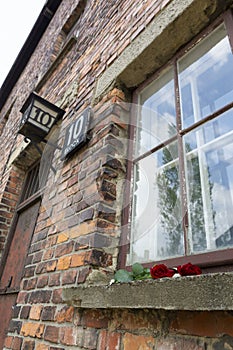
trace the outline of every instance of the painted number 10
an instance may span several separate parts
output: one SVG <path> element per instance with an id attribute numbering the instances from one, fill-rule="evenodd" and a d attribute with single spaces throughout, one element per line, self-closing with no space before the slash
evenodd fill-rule
<path id="1" fill-rule="evenodd" d="M 83 127 L 84 117 L 82 114 L 79 119 L 69 127 L 68 133 L 68 137 L 67 146 L 69 146 L 73 141 L 78 139 L 81 134 Z"/>

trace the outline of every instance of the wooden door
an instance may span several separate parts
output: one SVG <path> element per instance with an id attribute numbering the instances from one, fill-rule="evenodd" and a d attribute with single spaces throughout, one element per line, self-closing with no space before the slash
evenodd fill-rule
<path id="1" fill-rule="evenodd" d="M 0 281 L 0 349 L 3 349 L 4 341 L 11 318 L 12 318 L 14 306 L 16 302 L 25 263 L 32 236 L 35 226 L 38 214 L 40 203 L 41 202 L 38 200 L 24 209 L 22 209 L 18 215 L 17 223 L 15 227 L 15 231 L 9 249 L 7 257 L 4 263 L 2 275 Z"/>

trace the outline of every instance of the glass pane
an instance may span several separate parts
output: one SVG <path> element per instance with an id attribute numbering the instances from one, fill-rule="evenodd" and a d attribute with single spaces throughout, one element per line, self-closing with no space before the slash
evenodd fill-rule
<path id="1" fill-rule="evenodd" d="M 140 95 L 140 105 L 138 109 L 138 114 L 137 121 L 138 119 L 137 132 L 137 142 L 136 157 L 144 153 L 168 139 L 176 134 L 175 100 L 174 93 L 174 86 L 173 71 L 170 69 L 165 72 L 162 75 L 146 88 L 143 91 Z"/>
<path id="2" fill-rule="evenodd" d="M 184 138 L 186 150 L 186 167 L 188 175 L 187 188 L 188 186 L 189 220 L 190 248 L 192 253 L 196 253 L 202 251 L 219 249 L 233 246 L 233 142 L 233 109 L 224 114 L 216 120 L 211 121 L 188 134 Z"/>
<path id="3" fill-rule="evenodd" d="M 141 160 L 135 165 L 134 176 L 133 213 L 131 227 L 131 250 L 129 259 L 129 263 L 140 262 L 156 261 L 169 257 L 179 256 L 184 254 L 180 192 L 179 171 L 177 157 L 177 141 L 155 153 Z"/>
<path id="4" fill-rule="evenodd" d="M 178 63 L 181 100 L 182 128 L 185 128 L 213 113 L 233 100 L 233 58 L 228 38 L 223 24 L 211 34 L 207 38 L 203 40 L 181 59 Z"/>

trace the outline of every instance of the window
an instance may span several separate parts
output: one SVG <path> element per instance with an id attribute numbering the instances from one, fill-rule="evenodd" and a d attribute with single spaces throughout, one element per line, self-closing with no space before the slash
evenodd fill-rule
<path id="1" fill-rule="evenodd" d="M 226 25 L 222 23 L 209 34 L 198 40 L 188 49 L 181 51 L 154 80 L 137 91 L 138 103 L 134 130 L 136 147 L 133 152 L 133 165 L 131 170 L 133 178 L 130 247 L 127 257 L 127 264 L 138 262 L 144 263 L 169 260 L 171 264 L 185 259 L 191 261 L 211 264 L 213 260 L 230 264 L 231 247 L 233 248 L 233 84 L 233 58 Z"/>
<path id="2" fill-rule="evenodd" d="M 28 172 L 26 178 L 23 191 L 20 200 L 21 203 L 25 201 L 31 197 L 39 191 L 40 187 L 39 179 L 39 175 L 40 163 L 37 162 Z"/>
<path id="3" fill-rule="evenodd" d="M 77 38 L 79 34 L 79 28 L 80 24 L 79 21 L 81 16 L 85 9 L 86 4 L 86 0 L 80 0 L 63 26 L 58 36 L 54 46 L 53 60 L 55 60 L 69 42 L 72 38 Z"/>

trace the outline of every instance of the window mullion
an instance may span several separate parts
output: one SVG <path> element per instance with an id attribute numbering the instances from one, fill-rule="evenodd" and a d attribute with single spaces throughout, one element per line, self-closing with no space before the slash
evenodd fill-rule
<path id="1" fill-rule="evenodd" d="M 232 54 L 233 52 L 233 17 L 232 10 L 230 9 L 225 13 L 223 17 L 229 40 L 229 41 L 231 48 Z"/>
<path id="2" fill-rule="evenodd" d="M 188 236 L 188 210 L 187 201 L 186 180 L 185 169 L 184 154 L 183 141 L 182 136 L 180 132 L 182 130 L 181 111 L 179 85 L 178 74 L 177 63 L 177 59 L 174 62 L 174 73 L 175 101 L 176 105 L 177 131 L 178 151 L 179 157 L 179 168 L 180 184 L 181 200 L 182 220 L 182 224 L 184 235 L 184 250 L 186 256 L 189 251 Z"/>

